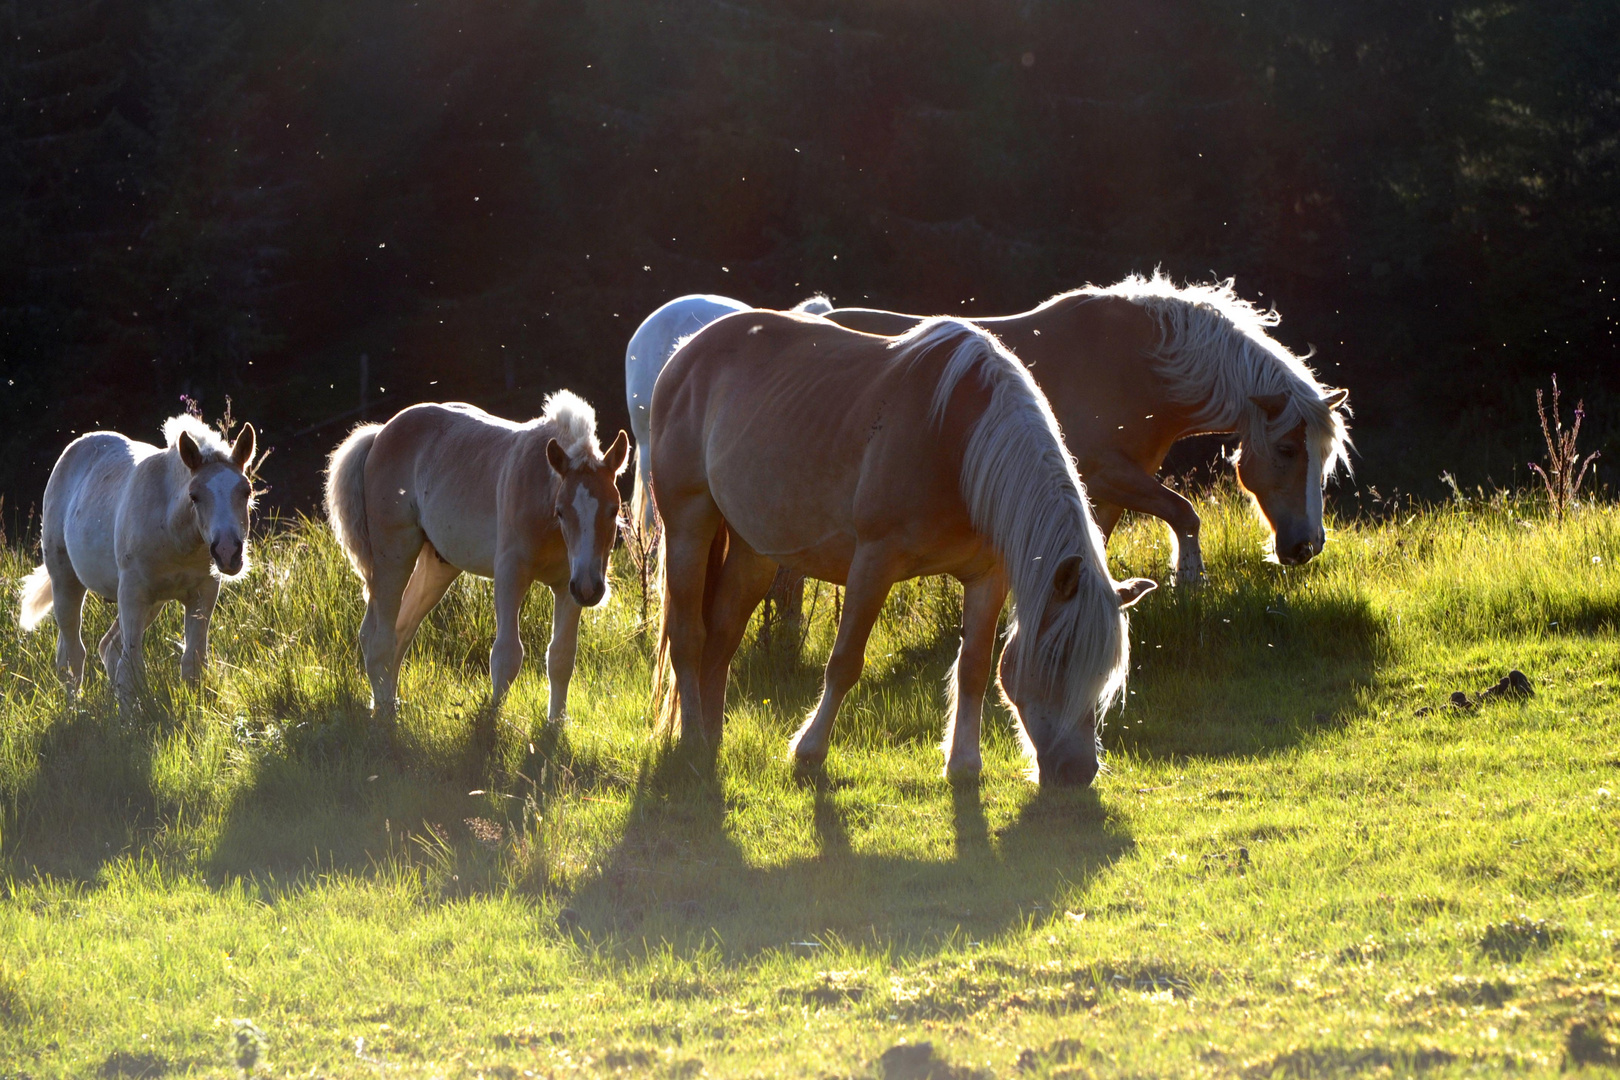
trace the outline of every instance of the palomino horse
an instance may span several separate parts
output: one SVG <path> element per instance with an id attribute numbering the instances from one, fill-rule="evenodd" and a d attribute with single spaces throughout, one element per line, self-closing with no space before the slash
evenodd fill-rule
<path id="1" fill-rule="evenodd" d="M 403 410 L 384 425 L 360 425 L 331 456 L 326 493 L 328 519 L 365 586 L 368 603 L 360 635 L 376 712 L 390 718 L 395 708 L 399 665 L 420 623 L 462 571 L 494 579 L 497 632 L 491 655 L 492 700 L 498 705 L 522 664 L 518 614 L 531 584 L 538 580 L 552 589 L 554 600 L 552 635 L 547 652 L 550 718 L 562 717 L 574 662 L 582 607 L 601 604 L 607 596 L 606 564 L 615 538 L 620 499 L 614 480 L 627 464 L 628 436 L 622 429 L 605 455 L 598 446 L 593 408 L 569 391 L 550 395 L 539 418 L 519 425 L 465 404 L 420 404 Z"/>
<path id="2" fill-rule="evenodd" d="M 1231 282 L 1178 287 L 1156 272 L 1151 279 L 1133 275 L 1107 288 L 1087 287 L 1059 295 L 1023 315 L 971 320 L 996 334 L 1027 366 L 1048 397 L 1094 502 L 1099 525 L 1108 536 L 1125 508 L 1159 517 L 1170 525 L 1178 581 L 1197 581 L 1203 572 L 1198 515 L 1188 500 L 1156 481 L 1155 474 L 1174 441 L 1196 433 L 1239 433 L 1237 476 L 1273 530 L 1275 557 L 1286 566 L 1306 562 L 1323 549 L 1322 491 L 1326 478 L 1347 462 L 1349 440 L 1341 411 L 1349 392 L 1322 387 L 1303 360 L 1266 333 L 1279 322 L 1275 311 L 1261 311 L 1235 294 Z M 897 334 L 915 325 L 920 317 L 866 309 L 839 309 L 827 316 L 840 324 L 872 333 Z"/>
<path id="3" fill-rule="evenodd" d="M 637 471 L 631 507 L 644 531 L 652 529 L 654 510 L 646 494 L 650 482 L 648 457 L 644 449 L 649 443 L 650 404 L 657 377 L 680 342 L 722 316 L 751 308 L 747 303 L 718 295 L 692 294 L 671 300 L 657 309 L 640 324 L 627 345 L 625 364 L 626 401 L 636 448 Z M 812 314 L 823 314 L 833 309 L 830 300 L 819 294 L 797 304 L 792 310 Z"/>
<path id="4" fill-rule="evenodd" d="M 930 320 L 897 340 L 853 332 L 816 317 L 757 311 L 725 316 L 682 346 L 658 380 L 652 407 L 652 485 L 664 527 L 664 611 L 659 650 L 672 662 L 675 688 L 670 718 L 678 716 L 683 739 L 719 744 L 730 661 L 778 566 L 846 586 L 847 593 L 819 704 L 792 742 L 801 764 L 824 760 L 838 707 L 861 672 L 867 639 L 892 584 L 920 575 L 949 573 L 964 584 L 963 642 L 955 670 L 954 710 L 943 744 L 948 776 L 980 771 L 979 725 L 999 613 L 1010 585 L 1017 607 L 1001 662 L 1000 686 L 1016 711 L 1034 774 L 1043 782 L 1088 784 L 1098 770 L 1097 719 L 1124 686 L 1128 664 L 1127 624 L 1121 610 L 1154 586 L 1146 579 L 1112 582 L 1084 492 L 1045 400 L 1021 364 L 984 332 L 958 320 Z"/>
<path id="5" fill-rule="evenodd" d="M 245 425 L 231 446 L 195 417 L 181 414 L 164 422 L 164 449 L 111 432 L 91 432 L 72 441 L 52 469 L 44 495 L 42 531 L 43 564 L 23 581 L 20 625 L 32 631 L 52 609 L 58 625 L 57 670 L 70 692 L 79 690 L 86 653 L 81 637 L 82 606 L 87 590 L 117 604 L 117 619 L 98 645 L 98 653 L 119 697 L 127 699 L 143 678 L 142 638 L 159 609 L 171 599 L 184 603 L 186 613 L 181 673 L 189 682 L 199 679 L 206 662 L 208 628 L 222 580 L 240 576 L 247 568 L 246 547 L 253 493 L 246 471 L 255 456 L 256 438 L 252 425 Z"/>

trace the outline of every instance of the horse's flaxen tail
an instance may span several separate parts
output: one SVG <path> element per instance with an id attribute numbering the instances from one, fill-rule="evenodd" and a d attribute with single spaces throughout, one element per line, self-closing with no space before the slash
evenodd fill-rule
<path id="1" fill-rule="evenodd" d="M 638 527 L 645 530 L 651 525 L 650 511 L 652 510 L 650 493 L 647 488 L 643 473 L 643 456 L 646 450 L 639 443 L 635 449 L 636 460 L 631 503 L 631 513 Z"/>
<path id="2" fill-rule="evenodd" d="M 372 562 L 366 514 L 364 478 L 366 460 L 382 425 L 366 424 L 355 428 L 329 458 L 325 502 L 327 516 L 336 537 L 345 550 L 354 568 L 363 581 L 368 581 Z"/>
<path id="3" fill-rule="evenodd" d="M 24 631 L 33 631 L 52 610 L 53 590 L 51 579 L 46 566 L 40 565 L 23 580 L 20 591 L 19 624 Z"/>

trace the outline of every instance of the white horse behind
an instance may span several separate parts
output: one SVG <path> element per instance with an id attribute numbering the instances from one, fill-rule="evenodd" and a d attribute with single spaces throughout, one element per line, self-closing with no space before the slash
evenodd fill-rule
<path id="1" fill-rule="evenodd" d="M 650 444 L 650 404 L 657 377 L 680 343 L 721 317 L 742 310 L 750 310 L 751 306 L 735 299 L 711 294 L 690 294 L 667 302 L 646 318 L 632 336 L 626 350 L 626 401 L 636 448 L 636 475 L 632 506 L 642 530 L 651 529 L 654 510 L 648 495 L 650 488 L 650 464 L 645 448 Z M 827 296 L 817 294 L 795 306 L 792 311 L 821 316 L 834 308 Z"/>
<path id="2" fill-rule="evenodd" d="M 208 627 L 222 580 L 240 577 L 248 567 L 246 548 L 253 491 L 246 471 L 257 451 L 254 428 L 245 424 L 232 446 L 196 418 L 182 414 L 164 422 L 164 449 L 111 432 L 89 432 L 70 443 L 54 466 L 44 494 L 42 532 L 43 563 L 23 582 L 19 620 L 23 630 L 32 630 L 53 610 L 58 625 L 57 670 L 70 692 L 78 692 L 87 653 L 81 638 L 82 606 L 87 590 L 117 604 L 117 619 L 99 644 L 98 653 L 119 696 L 126 699 L 143 677 L 142 637 L 161 606 L 176 599 L 187 607 L 181 673 L 190 682 L 199 679 L 206 661 Z"/>

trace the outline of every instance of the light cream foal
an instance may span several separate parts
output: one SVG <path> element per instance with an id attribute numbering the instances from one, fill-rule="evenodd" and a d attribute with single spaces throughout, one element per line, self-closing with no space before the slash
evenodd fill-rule
<path id="1" fill-rule="evenodd" d="M 173 599 L 186 605 L 181 673 L 189 681 L 199 680 L 206 662 L 208 628 L 222 582 L 246 572 L 252 485 L 245 472 L 255 456 L 256 438 L 252 425 L 245 425 L 232 446 L 196 418 L 183 414 L 164 422 L 164 448 L 101 430 L 78 437 L 65 449 L 53 469 L 44 493 L 42 529 L 43 563 L 23 583 L 20 624 L 31 631 L 53 610 L 58 625 L 57 670 L 70 692 L 78 692 L 87 653 L 81 639 L 82 605 L 88 591 L 117 604 L 118 618 L 99 643 L 98 654 L 120 698 L 127 700 L 144 678 L 143 635 L 161 607 Z"/>
<path id="2" fill-rule="evenodd" d="M 569 391 L 548 397 L 541 417 L 519 425 L 465 404 L 422 404 L 407 408 L 383 425 L 362 425 L 331 455 L 326 495 L 327 516 L 365 586 L 368 602 L 360 636 L 376 714 L 387 719 L 395 712 L 399 665 L 421 622 L 462 571 L 494 579 L 497 633 L 491 655 L 492 700 L 498 705 L 518 672 L 524 652 L 519 633 L 519 613 L 532 582 L 541 581 L 553 591 L 553 630 L 547 653 L 550 718 L 562 717 L 576 653 L 581 608 L 603 603 L 608 593 L 606 566 L 617 532 L 620 497 L 614 480 L 627 464 L 629 438 L 622 429 L 605 455 L 598 447 L 593 408 Z"/>

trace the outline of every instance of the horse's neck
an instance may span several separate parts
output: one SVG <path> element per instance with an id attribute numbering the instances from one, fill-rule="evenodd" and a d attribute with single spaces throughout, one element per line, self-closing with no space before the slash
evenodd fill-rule
<path id="1" fill-rule="evenodd" d="M 181 554 L 191 553 L 208 542 L 197 530 L 188 499 L 190 473 L 175 451 L 166 449 L 151 462 L 158 466 L 154 484 L 156 499 L 161 505 L 164 536 L 173 550 Z"/>

